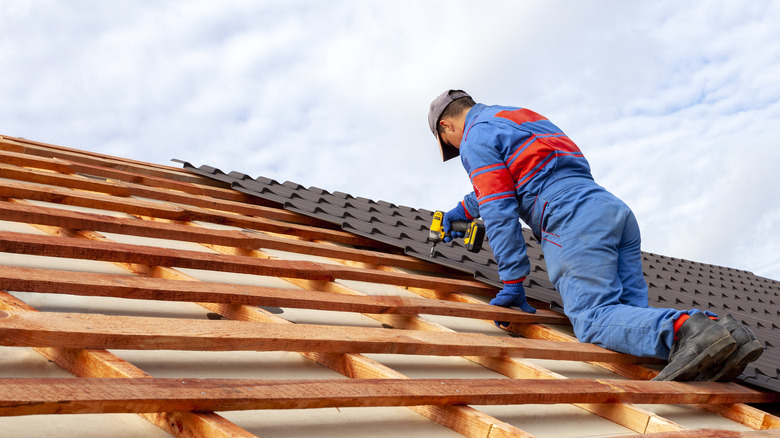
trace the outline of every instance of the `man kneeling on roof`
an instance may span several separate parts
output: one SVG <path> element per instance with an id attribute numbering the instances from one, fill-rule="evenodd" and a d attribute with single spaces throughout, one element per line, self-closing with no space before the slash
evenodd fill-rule
<path id="1" fill-rule="evenodd" d="M 490 303 L 505 307 L 517 307 L 530 314 L 537 311 L 526 302 L 523 282 L 531 270 L 519 218 L 531 227 L 533 234 L 541 243 L 550 280 L 562 297 L 565 314 L 571 320 L 577 339 L 616 351 L 638 356 L 668 359 L 669 363 L 654 380 L 730 380 L 739 376 L 746 366 L 761 355 L 763 348 L 752 332 L 729 315 L 719 319 L 711 312 L 649 307 L 647 285 L 643 276 L 639 228 L 635 216 L 627 205 L 595 182 L 584 154 L 560 129 L 546 118 L 525 108 L 478 104 L 463 90 L 447 90 L 431 103 L 428 120 L 431 131 L 437 140 L 444 162 L 459 155 L 474 188 L 458 205 L 444 215 L 443 226 L 448 233 L 453 221 L 483 218 L 504 287 Z"/>

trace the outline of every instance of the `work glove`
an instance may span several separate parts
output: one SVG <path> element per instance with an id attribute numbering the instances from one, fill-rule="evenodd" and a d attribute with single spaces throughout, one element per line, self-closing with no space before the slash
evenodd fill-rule
<path id="1" fill-rule="evenodd" d="M 536 313 L 536 309 L 532 307 L 527 303 L 524 288 L 521 280 L 516 283 L 505 283 L 503 290 L 498 293 L 490 302 L 489 304 L 504 307 L 518 307 L 523 311 L 529 313 Z M 503 328 L 509 326 L 509 322 L 495 321 L 496 326 Z"/>
<path id="2" fill-rule="evenodd" d="M 458 203 L 456 207 L 444 214 L 442 221 L 442 227 L 445 234 L 444 242 L 450 242 L 454 238 L 459 238 L 464 236 L 465 232 L 451 232 L 452 222 L 461 221 L 469 221 L 462 203 Z"/>

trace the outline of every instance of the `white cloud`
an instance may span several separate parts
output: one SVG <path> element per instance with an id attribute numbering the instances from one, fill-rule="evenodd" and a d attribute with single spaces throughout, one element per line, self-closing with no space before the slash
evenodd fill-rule
<path id="1" fill-rule="evenodd" d="M 553 119 L 586 151 L 598 181 L 632 205 L 641 223 L 647 251 L 746 269 L 780 279 L 777 228 L 780 175 L 777 171 L 780 105 L 780 3 L 768 1 L 621 2 L 503 1 L 478 3 L 463 1 L 392 2 L 388 1 L 161 1 L 69 1 L 29 2 L 0 0 L 0 100 L 0 132 L 163 164 L 172 158 L 340 191 L 417 207 L 449 209 L 470 187 L 457 159 L 442 165 L 426 122 L 428 103 L 445 88 L 463 87 L 481 102 L 531 107 Z"/>

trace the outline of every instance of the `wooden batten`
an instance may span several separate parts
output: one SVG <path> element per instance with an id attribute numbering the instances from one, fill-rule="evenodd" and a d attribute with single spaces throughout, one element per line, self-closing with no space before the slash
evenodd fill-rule
<path id="1" fill-rule="evenodd" d="M 510 309 L 476 304 L 395 296 L 361 296 L 312 291 L 302 294 L 299 290 L 253 286 L 156 279 L 104 274 L 86 273 L 18 267 L 6 267 L 0 273 L 0 289 L 57 294 L 67 294 L 149 300 L 222 303 L 277 307 L 287 307 L 320 310 L 383 314 L 387 313 L 409 315 L 428 314 L 523 323 L 542 323 L 565 324 L 568 319 L 554 312 L 540 310 L 536 315 Z"/>
<path id="2" fill-rule="evenodd" d="M 0 313 L 0 345 L 12 346 L 111 349 L 215 351 L 284 351 L 374 353 L 451 356 L 520 357 L 544 359 L 630 363 L 645 362 L 643 358 L 618 353 L 590 344 L 534 340 L 518 338 L 499 338 L 477 333 L 436 333 L 428 331 L 392 330 L 376 328 L 310 325 L 300 324 L 284 327 L 274 324 L 236 321 L 184 321 L 173 318 L 114 316 L 83 314 L 4 311 Z"/>
<path id="3" fill-rule="evenodd" d="M 764 393 L 747 389 L 738 385 L 719 383 L 640 382 L 617 380 L 598 380 L 576 379 L 563 380 L 447 379 L 256 380 L 219 379 L 0 379 L 0 416 L 19 415 L 126 412 L 139 413 L 162 411 L 218 411 L 260 409 L 309 409 L 331 407 L 374 407 L 378 406 L 548 404 L 573 403 L 641 403 L 652 404 L 733 403 L 769 403 L 780 400 L 778 393 Z"/>

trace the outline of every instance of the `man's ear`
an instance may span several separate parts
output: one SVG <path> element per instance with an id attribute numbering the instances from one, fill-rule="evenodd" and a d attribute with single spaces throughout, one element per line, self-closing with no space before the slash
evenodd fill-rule
<path id="1" fill-rule="evenodd" d="M 443 118 L 438 122 L 441 127 L 443 131 L 451 130 L 453 129 L 453 125 L 450 119 L 448 118 Z"/>

